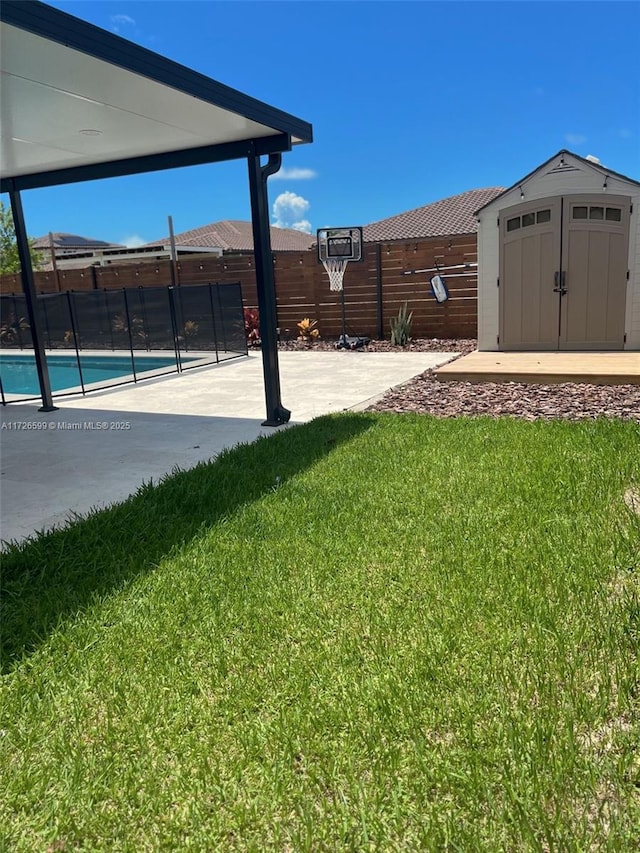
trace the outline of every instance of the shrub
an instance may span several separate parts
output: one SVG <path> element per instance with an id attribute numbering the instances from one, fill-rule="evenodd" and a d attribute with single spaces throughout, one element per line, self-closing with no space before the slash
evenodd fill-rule
<path id="1" fill-rule="evenodd" d="M 199 325 L 196 321 L 188 320 L 184 324 L 184 334 L 186 338 L 194 338 L 198 336 L 199 330 Z"/>
<path id="2" fill-rule="evenodd" d="M 406 300 L 399 309 L 398 316 L 390 320 L 391 334 L 391 344 L 398 346 L 403 346 L 407 344 L 410 338 L 410 330 L 413 312 L 408 313 L 408 306 Z"/>
<path id="3" fill-rule="evenodd" d="M 247 344 L 250 346 L 258 346 L 261 342 L 259 322 L 259 313 L 257 309 L 245 308 L 244 311 L 244 325 Z"/>
<path id="4" fill-rule="evenodd" d="M 309 318 L 305 318 L 297 324 L 300 333 L 297 340 L 309 342 L 320 337 L 319 331 L 317 328 L 317 320 L 312 320 Z"/>
<path id="5" fill-rule="evenodd" d="M 116 334 L 131 334 L 131 338 L 138 338 L 148 343 L 148 336 L 144 324 L 144 319 L 137 317 L 134 313 L 129 326 L 127 316 L 123 313 L 118 313 L 113 316 L 112 321 L 112 331 Z"/>
<path id="6" fill-rule="evenodd" d="M 25 317 L 18 317 L 13 313 L 8 316 L 7 321 L 0 326 L 0 342 L 7 344 L 14 343 L 19 337 L 21 331 L 26 331 L 31 328 Z"/>

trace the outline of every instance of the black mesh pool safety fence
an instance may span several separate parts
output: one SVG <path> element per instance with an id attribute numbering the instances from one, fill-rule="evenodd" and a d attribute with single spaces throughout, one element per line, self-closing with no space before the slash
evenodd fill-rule
<path id="1" fill-rule="evenodd" d="M 36 300 L 50 366 L 54 396 L 116 386 L 128 382 L 216 363 L 247 354 L 240 282 L 173 287 L 163 287 L 42 294 Z M 38 397 L 32 341 L 24 295 L 0 295 L 0 393 L 2 404 Z M 65 358 L 56 351 L 67 351 Z"/>

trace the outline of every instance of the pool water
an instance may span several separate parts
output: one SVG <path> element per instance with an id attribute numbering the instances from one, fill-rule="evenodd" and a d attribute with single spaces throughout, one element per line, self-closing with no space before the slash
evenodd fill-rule
<path id="1" fill-rule="evenodd" d="M 40 391 L 34 357 L 2 353 L 0 357 L 0 376 L 5 394 L 30 395 L 38 395 Z M 105 355 L 97 356 L 88 356 L 80 354 L 83 381 L 85 386 L 95 383 L 107 385 L 118 379 L 132 376 L 132 361 L 130 356 Z M 75 355 L 48 355 L 47 360 L 52 393 L 80 386 L 80 373 L 78 369 L 78 361 Z M 142 356 L 134 355 L 136 376 L 148 371 L 170 367 L 176 368 L 176 356 Z M 194 358 L 181 358 L 182 362 L 198 360 Z"/>

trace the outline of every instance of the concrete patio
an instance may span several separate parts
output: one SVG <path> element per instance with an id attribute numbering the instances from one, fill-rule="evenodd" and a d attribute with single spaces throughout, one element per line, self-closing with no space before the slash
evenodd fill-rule
<path id="1" fill-rule="evenodd" d="M 1 519 L 0 538 L 4 541 L 20 541 L 41 530 L 64 525 L 73 513 L 83 514 L 124 499 L 136 491 L 143 482 L 156 481 L 178 467 L 185 469 L 214 457 L 224 449 L 273 433 L 274 428 L 261 426 L 265 413 L 261 355 L 252 353 L 248 357 L 147 382 L 71 398 L 57 398 L 58 412 L 38 413 L 38 403 L 7 405 L 0 411 L 1 468 L 0 481 Z M 388 389 L 453 358 L 456 353 L 366 353 L 356 352 L 280 352 L 282 401 L 292 412 L 291 423 L 300 423 L 330 412 L 364 409 Z"/>

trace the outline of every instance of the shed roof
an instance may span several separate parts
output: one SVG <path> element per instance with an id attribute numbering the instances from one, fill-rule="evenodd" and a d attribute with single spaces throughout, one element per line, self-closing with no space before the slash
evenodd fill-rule
<path id="1" fill-rule="evenodd" d="M 503 192 L 502 186 L 471 190 L 364 226 L 363 235 L 365 242 L 375 242 L 457 235 L 477 232 L 477 223 L 474 216 L 475 210 Z"/>
<path id="2" fill-rule="evenodd" d="M 604 178 L 608 176 L 620 179 L 636 186 L 640 186 L 640 182 L 630 177 L 617 172 L 592 159 L 585 158 L 566 149 L 561 150 L 509 187 L 503 190 L 493 198 L 487 200 L 475 210 L 474 217 L 503 196 L 524 184 L 537 174 L 558 160 L 557 165 L 551 170 L 559 173 L 575 170 L 571 163 L 565 161 L 565 155 L 574 158 L 600 174 Z"/>
<path id="3" fill-rule="evenodd" d="M 176 246 L 184 246 L 219 247 L 227 251 L 254 251 L 252 222 L 239 220 L 222 220 L 175 235 Z M 292 229 L 281 228 L 270 226 L 271 246 L 273 251 L 305 251 L 310 249 L 315 240 L 314 235 Z M 169 236 L 149 244 L 154 245 L 158 243 L 168 244 Z"/>

